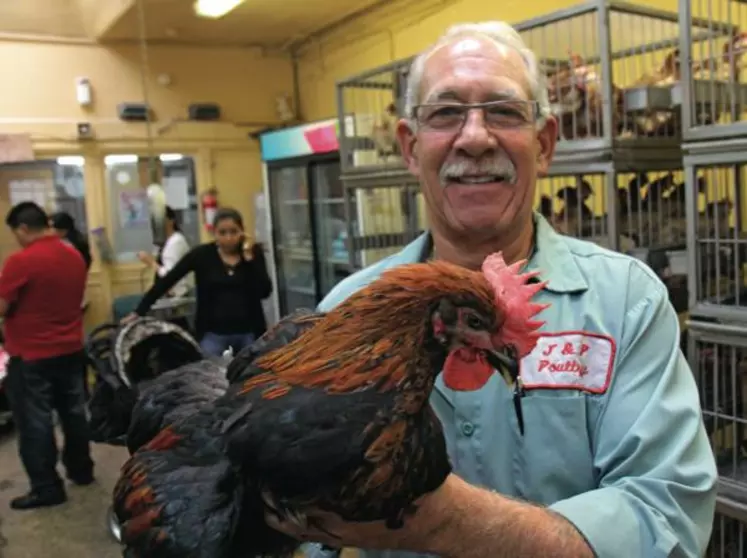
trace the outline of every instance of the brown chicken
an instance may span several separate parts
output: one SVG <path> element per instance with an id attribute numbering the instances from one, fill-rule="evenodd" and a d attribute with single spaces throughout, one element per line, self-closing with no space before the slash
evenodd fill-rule
<path id="1" fill-rule="evenodd" d="M 481 274 L 441 262 L 406 265 L 388 271 L 325 315 L 305 313 L 283 321 L 254 347 L 240 353 L 229 368 L 230 385 L 226 392 L 187 417 L 167 427 L 140 449 L 125 464 L 114 494 L 114 509 L 122 524 L 127 557 L 215 557 L 290 556 L 300 544 L 266 527 L 263 516 L 267 505 L 282 517 L 306 524 L 304 509 L 315 508 L 333 512 L 350 521 L 384 520 L 392 528 L 400 527 L 419 497 L 438 488 L 451 471 L 441 427 L 428 402 L 435 378 L 443 370 L 445 385 L 458 390 L 477 390 L 489 380 L 496 368 L 516 378 L 516 360 L 534 348 L 541 324 L 532 318 L 545 307 L 530 301 L 543 284 L 527 282 L 534 274 L 519 274 L 520 264 L 506 266 L 499 254 L 487 258 Z"/>

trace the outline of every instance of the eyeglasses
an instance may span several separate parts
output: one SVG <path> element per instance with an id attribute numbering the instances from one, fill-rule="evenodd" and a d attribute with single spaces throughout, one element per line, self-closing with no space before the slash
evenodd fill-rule
<path id="1" fill-rule="evenodd" d="M 539 116 L 537 101 L 511 100 L 502 100 L 489 102 L 464 104 L 460 103 L 439 103 L 416 105 L 413 110 L 413 115 L 419 126 L 429 129 L 443 131 L 456 131 L 462 128 L 471 109 L 482 109 L 485 124 L 489 127 L 498 129 L 524 127 L 534 124 Z"/>

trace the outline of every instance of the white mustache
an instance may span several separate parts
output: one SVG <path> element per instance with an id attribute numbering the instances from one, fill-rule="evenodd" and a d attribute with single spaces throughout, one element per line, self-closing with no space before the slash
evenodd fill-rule
<path id="1" fill-rule="evenodd" d="M 478 161 L 464 158 L 445 162 L 440 171 L 439 175 L 442 185 L 445 186 L 449 180 L 466 176 L 484 176 L 488 175 L 501 177 L 510 184 L 514 184 L 517 179 L 517 175 L 516 168 L 512 161 L 504 154 L 500 154 L 494 157 Z"/>

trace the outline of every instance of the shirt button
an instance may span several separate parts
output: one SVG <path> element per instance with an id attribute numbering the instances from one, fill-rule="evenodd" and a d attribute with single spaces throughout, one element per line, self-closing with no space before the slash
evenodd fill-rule
<path id="1" fill-rule="evenodd" d="M 466 436 L 470 437 L 474 433 L 475 427 L 471 422 L 466 422 L 462 424 L 462 433 Z"/>

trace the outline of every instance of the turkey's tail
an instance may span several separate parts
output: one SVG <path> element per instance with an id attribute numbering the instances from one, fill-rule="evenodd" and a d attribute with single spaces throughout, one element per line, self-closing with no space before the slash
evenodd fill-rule
<path id="1" fill-rule="evenodd" d="M 242 473 L 225 455 L 219 430 L 205 413 L 197 413 L 173 427 L 168 427 L 130 457 L 123 467 L 114 491 L 114 511 L 122 527 L 122 541 L 130 555 L 140 558 L 187 558 L 290 557 L 298 546 L 297 542 L 269 528 L 264 521 L 264 509 L 261 497 Z"/>

